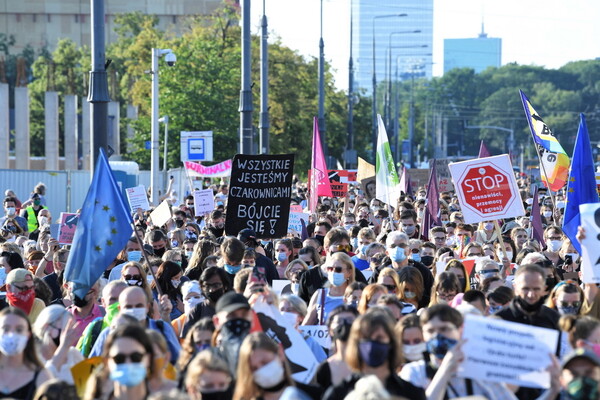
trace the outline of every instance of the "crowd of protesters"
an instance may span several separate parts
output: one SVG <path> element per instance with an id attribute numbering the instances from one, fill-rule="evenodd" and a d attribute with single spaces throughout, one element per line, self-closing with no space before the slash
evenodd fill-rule
<path id="1" fill-rule="evenodd" d="M 227 237 L 226 232 L 228 185 L 213 185 L 216 209 L 207 215 L 194 215 L 194 196 L 177 201 L 170 196 L 173 217 L 163 226 L 153 226 L 149 211 L 134 213 L 135 228 L 143 244 L 134 235 L 83 299 L 73 295 L 73 285 L 63 277 L 70 246 L 61 246 L 49 231 L 54 217 L 46 206 L 46 187 L 40 183 L 23 203 L 12 190 L 6 190 L 0 222 L 0 282 L 4 296 L 0 301 L 0 398 L 25 399 L 328 399 L 444 399 L 478 395 L 488 399 L 599 399 L 600 387 L 600 296 L 596 285 L 581 283 L 580 256 L 560 228 L 565 199 L 561 193 L 532 199 L 532 184 L 526 177 L 520 177 L 521 196 L 527 215 L 499 222 L 500 231 L 491 220 L 474 225 L 465 223 L 455 193 L 440 193 L 439 226 L 423 229 L 426 188 L 404 195 L 392 206 L 364 196 L 359 185 L 351 185 L 343 198 L 320 198 L 316 212 L 310 215 L 304 236 L 292 231 L 288 237 L 264 239 L 248 228 Z M 551 376 L 549 389 L 538 389 L 458 377 L 457 370 L 464 358 L 462 328 L 467 313 L 556 330 L 561 334 L 547 370 Z M 310 382 L 294 380 L 291 364 L 279 343 L 259 326 L 254 309 L 258 303 L 274 306 L 280 313 L 279 321 L 299 332 L 319 364 Z M 332 348 L 325 348 L 300 328 L 306 325 L 326 325 Z M 542 242 L 532 239 L 531 211 L 538 200 L 545 234 Z M 295 178 L 291 203 L 307 209 L 307 187 Z M 82 384 L 72 368 L 87 360 L 96 366 Z M 275 292 L 272 281 L 288 280 L 281 293 Z M 464 260 L 476 257 L 474 269 L 465 268 Z M 265 281 L 251 279 L 257 267 Z"/>

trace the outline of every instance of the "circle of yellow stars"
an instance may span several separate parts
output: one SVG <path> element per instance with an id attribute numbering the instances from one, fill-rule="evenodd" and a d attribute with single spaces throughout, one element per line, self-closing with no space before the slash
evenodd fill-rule
<path id="1" fill-rule="evenodd" d="M 107 206 L 106 204 L 102 206 L 101 210 L 107 213 L 108 214 L 111 209 L 108 205 Z M 110 215 L 109 218 L 109 222 L 112 224 L 116 223 L 117 219 L 114 215 Z M 118 233 L 117 228 L 113 226 L 110 231 L 111 235 L 115 235 Z M 97 252 L 103 251 L 101 246 L 97 244 L 93 249 Z M 113 245 L 113 241 L 109 239 L 107 239 L 105 243 L 106 246 L 111 246 Z M 99 200 L 95 200 L 95 205 L 99 204 Z"/>

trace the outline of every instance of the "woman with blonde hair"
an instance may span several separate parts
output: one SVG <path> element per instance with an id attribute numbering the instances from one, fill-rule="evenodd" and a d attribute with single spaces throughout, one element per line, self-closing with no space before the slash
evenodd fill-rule
<path id="1" fill-rule="evenodd" d="M 386 288 L 389 294 L 399 295 L 399 290 L 400 282 L 398 277 L 398 273 L 392 267 L 387 267 L 382 270 L 378 276 L 377 283 L 380 284 Z"/>
<path id="2" fill-rule="evenodd" d="M 360 314 L 364 314 L 367 312 L 368 308 L 377 304 L 377 300 L 383 295 L 389 293 L 386 287 L 380 284 L 371 284 L 366 286 L 362 293 L 358 306 L 358 310 Z"/>
<path id="3" fill-rule="evenodd" d="M 291 376 L 290 368 L 280 346 L 263 332 L 255 332 L 248 335 L 241 344 L 236 375 L 237 379 L 233 400 L 274 400 L 284 397 L 298 399 L 306 399 L 310 398 L 303 392 L 296 388 Z"/>
<path id="4" fill-rule="evenodd" d="M 559 281 L 551 291 L 546 301 L 546 306 L 556 311 L 561 315 L 579 315 L 581 312 L 581 307 L 585 297 L 582 288 L 573 280 Z"/>
<path id="5" fill-rule="evenodd" d="M 226 362 L 215 350 L 207 349 L 198 353 L 191 361 L 188 367 L 185 379 L 185 389 L 192 400 L 231 400 L 233 396 L 233 378 L 230 373 Z"/>
<path id="6" fill-rule="evenodd" d="M 355 281 L 355 270 L 354 265 L 350 257 L 346 254 L 342 252 L 332 254 L 324 268 L 327 272 L 328 282 L 323 289 L 316 290 L 310 301 L 307 314 L 302 325 L 316 325 L 314 324 L 324 325 L 329 313 L 336 307 L 344 303 L 344 294 L 347 287 Z"/>

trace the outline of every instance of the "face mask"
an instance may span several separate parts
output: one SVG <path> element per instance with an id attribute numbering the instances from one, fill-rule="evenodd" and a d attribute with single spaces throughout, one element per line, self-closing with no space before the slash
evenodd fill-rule
<path id="1" fill-rule="evenodd" d="M 220 391 L 203 392 L 203 391 L 200 392 L 202 400 L 216 400 L 229 399 L 233 397 L 232 388 L 230 385 L 227 389 Z"/>
<path id="2" fill-rule="evenodd" d="M 181 282 L 180 280 L 171 280 L 171 284 L 172 284 L 174 288 L 178 288 Z"/>
<path id="3" fill-rule="evenodd" d="M 494 226 L 492 223 L 487 223 L 483 225 L 483 229 L 486 231 L 490 231 L 493 230 Z"/>
<path id="4" fill-rule="evenodd" d="M 574 263 L 578 260 L 579 256 L 579 254 L 577 253 L 567 253 L 564 255 L 572 257 L 571 258 L 573 263 Z"/>
<path id="5" fill-rule="evenodd" d="M 128 252 L 127 253 L 127 260 L 131 262 L 138 262 L 141 260 L 142 256 L 142 255 L 141 251 L 130 251 Z"/>
<path id="6" fill-rule="evenodd" d="M 421 255 L 418 253 L 412 253 L 411 257 L 413 261 L 420 262 L 421 260 Z"/>
<path id="7" fill-rule="evenodd" d="M 228 321 L 223 325 L 222 332 L 224 338 L 228 337 L 241 338 L 245 337 L 249 332 L 251 324 L 248 320 L 241 318 L 237 318 Z"/>
<path id="8" fill-rule="evenodd" d="M 334 273 L 333 271 L 328 273 L 328 281 L 334 286 L 338 287 L 342 285 L 346 280 L 344 274 L 335 272 Z"/>
<path id="9" fill-rule="evenodd" d="M 429 353 L 434 355 L 437 359 L 443 359 L 447 352 L 455 346 L 458 342 L 458 341 L 446 337 L 438 333 L 436 337 L 426 342 L 426 348 Z"/>
<path id="10" fill-rule="evenodd" d="M 291 289 L 292 293 L 297 295 L 299 291 L 299 285 L 300 287 L 299 283 L 294 283 L 291 285 Z"/>
<path id="11" fill-rule="evenodd" d="M 207 293 L 206 296 L 209 300 L 211 303 L 216 304 L 216 303 L 224 293 L 224 289 L 223 288 L 210 292 Z"/>
<path id="12" fill-rule="evenodd" d="M 225 264 L 224 267 L 225 271 L 230 274 L 233 275 L 234 275 L 242 269 L 241 265 L 237 266 L 232 266 L 228 264 Z"/>
<path id="13" fill-rule="evenodd" d="M 513 254 L 513 252 L 511 251 L 507 251 L 506 254 L 506 256 L 509 261 L 512 260 Z M 504 258 L 504 254 L 501 252 L 503 251 L 498 251 L 497 254 L 497 256 L 499 260 L 503 260 Z"/>
<path id="14" fill-rule="evenodd" d="M 414 292 L 409 291 L 405 291 L 404 294 L 405 298 L 410 299 L 412 299 L 416 297 L 416 293 Z"/>
<path id="15" fill-rule="evenodd" d="M 184 312 L 185 314 L 189 314 L 191 310 L 192 310 L 196 307 L 195 306 L 202 302 L 202 298 L 198 297 L 193 297 L 186 300 L 184 300 Z"/>
<path id="16" fill-rule="evenodd" d="M 277 255 L 277 259 L 279 262 L 283 262 L 289 258 L 285 252 L 279 252 Z"/>
<path id="17" fill-rule="evenodd" d="M 421 256 L 421 263 L 428 267 L 432 265 L 434 260 L 434 257 L 432 256 Z"/>
<path id="18" fill-rule="evenodd" d="M 532 304 L 529 303 L 519 296 L 518 295 L 515 299 L 515 300 L 520 307 L 526 312 L 529 313 L 534 313 L 538 311 L 542 306 L 544 302 L 544 298 L 540 298 L 536 303 Z"/>
<path id="19" fill-rule="evenodd" d="M 353 249 L 357 249 L 359 246 L 358 238 L 356 237 L 357 238 L 352 238 L 351 240 L 351 244 L 353 248 Z"/>
<path id="20" fill-rule="evenodd" d="M 85 307 L 89 304 L 90 300 L 89 300 L 86 295 L 83 299 L 81 299 L 73 294 L 72 298 L 74 306 L 81 308 Z"/>
<path id="21" fill-rule="evenodd" d="M 186 256 L 189 261 L 191 259 L 193 255 L 193 251 L 188 251 L 187 253 L 186 251 Z"/>
<path id="22" fill-rule="evenodd" d="M 348 224 L 344 225 L 344 228 L 348 231 L 350 231 L 352 229 L 353 225 L 354 224 Z"/>
<path id="23" fill-rule="evenodd" d="M 176 240 L 172 240 L 171 243 L 171 247 L 174 248 L 178 247 L 179 246 L 179 242 Z"/>
<path id="24" fill-rule="evenodd" d="M 12 216 L 15 215 L 16 211 L 16 208 L 14 207 L 7 207 L 6 210 L 8 216 Z"/>
<path id="25" fill-rule="evenodd" d="M 37 199 L 36 198 L 33 202 L 33 203 L 35 206 L 39 206 L 41 204 L 41 200 Z"/>
<path id="26" fill-rule="evenodd" d="M 426 350 L 426 342 L 422 342 L 414 345 L 403 345 L 403 351 L 404 357 L 409 361 L 417 361 L 423 359 L 423 354 Z"/>
<path id="27" fill-rule="evenodd" d="M 178 228 L 182 228 L 184 224 L 184 221 L 179 219 L 177 219 L 176 221 L 175 219 L 175 223 L 177 227 Z"/>
<path id="28" fill-rule="evenodd" d="M 109 375 L 111 380 L 116 382 L 127 387 L 133 387 L 138 385 L 143 382 L 146 377 L 146 366 L 142 363 L 124 363 L 115 365 L 114 369 L 111 370 Z"/>
<path id="29" fill-rule="evenodd" d="M 137 308 L 126 308 L 121 310 L 122 313 L 133 317 L 139 321 L 143 321 L 146 319 L 147 315 L 147 309 L 143 307 L 139 307 Z"/>
<path id="30" fill-rule="evenodd" d="M 461 290 L 465 290 L 464 289 L 466 285 L 466 278 L 458 278 L 459 283 L 459 287 Z"/>
<path id="31" fill-rule="evenodd" d="M 570 382 L 567 386 L 567 399 L 577 400 L 592 399 L 597 399 L 600 394 L 598 390 L 598 382 L 593 379 L 589 377 L 577 377 Z"/>
<path id="32" fill-rule="evenodd" d="M 557 309 L 560 315 L 577 315 L 579 310 L 579 307 L 572 306 L 569 306 L 565 307 L 557 307 Z"/>
<path id="33" fill-rule="evenodd" d="M 166 248 L 164 247 L 159 249 L 154 249 L 154 252 L 157 257 L 162 257 L 166 251 Z"/>
<path id="34" fill-rule="evenodd" d="M 43 216 L 39 218 L 39 225 L 41 226 L 48 225 L 48 218 L 44 216 Z"/>
<path id="35" fill-rule="evenodd" d="M 406 258 L 405 252 L 403 248 L 399 246 L 398 246 L 394 248 L 388 248 L 388 251 L 390 255 L 390 258 L 395 262 L 399 263 L 403 262 Z"/>
<path id="36" fill-rule="evenodd" d="M 335 340 L 339 340 L 343 342 L 347 342 L 350 332 L 352 324 L 349 321 L 343 320 L 333 329 L 333 339 Z"/>
<path id="37" fill-rule="evenodd" d="M 283 311 L 284 312 L 281 312 L 282 317 L 290 326 L 295 327 L 297 322 L 298 316 L 296 313 L 291 312 L 287 312 Z"/>
<path id="38" fill-rule="evenodd" d="M 127 280 L 126 283 L 130 286 L 142 286 L 142 281 L 140 280 L 135 280 L 131 279 L 133 280 Z"/>
<path id="39" fill-rule="evenodd" d="M 274 360 L 266 364 L 260 368 L 256 370 L 253 374 L 253 379 L 256 384 L 261 388 L 271 388 L 281 383 L 284 377 L 284 369 L 282 364 L 280 360 L 276 357 Z"/>
<path id="40" fill-rule="evenodd" d="M 366 255 L 366 250 L 367 252 L 368 245 L 363 245 L 358 247 L 360 248 L 358 249 L 361 254 Z"/>
<path id="41" fill-rule="evenodd" d="M 543 216 L 548 219 L 549 218 L 553 217 L 552 216 L 552 211 L 545 211 L 544 213 L 543 211 Z"/>
<path id="42" fill-rule="evenodd" d="M 6 292 L 6 296 L 8 300 L 9 304 L 24 311 L 28 314 L 31 310 L 33 306 L 35 299 L 35 294 L 34 289 L 30 289 L 20 293 Z"/>
<path id="43" fill-rule="evenodd" d="M 415 233 L 416 228 L 413 224 L 412 226 L 404 226 L 402 227 L 402 231 L 408 235 L 411 236 Z"/>
<path id="44" fill-rule="evenodd" d="M 390 348 L 390 345 L 387 343 L 383 343 L 376 341 L 368 340 L 364 340 L 359 343 L 359 351 L 361 358 L 367 366 L 374 368 L 381 366 L 387 359 Z"/>
<path id="45" fill-rule="evenodd" d="M 503 306 L 502 305 L 498 305 L 496 306 L 489 306 L 488 309 L 489 315 L 495 314 L 495 313 L 503 308 Z"/>
<path id="46" fill-rule="evenodd" d="M 22 353 L 26 346 L 28 341 L 28 336 L 23 335 L 12 332 L 4 334 L 0 338 L 0 352 L 7 356 L 13 356 Z"/>
<path id="47" fill-rule="evenodd" d="M 441 221 L 442 225 L 445 225 L 449 223 L 449 220 L 443 220 Z"/>

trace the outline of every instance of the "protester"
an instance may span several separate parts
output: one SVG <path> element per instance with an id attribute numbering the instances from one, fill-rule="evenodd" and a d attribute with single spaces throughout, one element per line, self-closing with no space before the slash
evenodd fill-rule
<path id="1" fill-rule="evenodd" d="M 199 282 L 194 280 L 181 283 L 181 297 L 183 301 L 184 313 L 175 319 L 172 320 L 171 324 L 176 334 L 182 342 L 184 336 L 183 333 L 185 324 L 188 322 L 189 315 L 196 306 L 205 300 L 202 294 Z"/>
<path id="2" fill-rule="evenodd" d="M 8 304 L 23 311 L 28 317 L 31 323 L 35 323 L 38 316 L 44 308 L 45 306 L 44 302 L 40 299 L 35 297 L 33 277 L 31 272 L 22 268 L 17 268 L 10 271 L 6 278 L 6 296 Z"/>
<path id="3" fill-rule="evenodd" d="M 183 274 L 181 266 L 172 261 L 164 261 L 161 264 L 156 274 L 156 280 L 152 282 L 150 286 L 152 290 L 153 298 L 157 301 L 159 294 L 168 296 L 168 298 L 172 305 L 172 310 L 169 317 L 171 320 L 175 319 L 184 314 L 184 308 L 183 299 L 179 288 Z"/>
<path id="4" fill-rule="evenodd" d="M 397 336 L 402 340 L 402 349 L 404 358 L 409 362 L 422 360 L 426 351 L 426 345 L 424 338 L 419 316 L 415 314 L 410 314 L 405 316 L 396 323 L 395 329 Z"/>
<path id="5" fill-rule="evenodd" d="M 185 387 L 187 392 L 192 400 L 231 400 L 233 396 L 234 383 L 226 362 L 220 357 L 216 351 L 208 350 L 203 350 L 196 355 L 189 364 L 185 380 Z"/>

